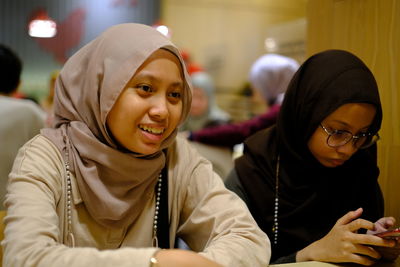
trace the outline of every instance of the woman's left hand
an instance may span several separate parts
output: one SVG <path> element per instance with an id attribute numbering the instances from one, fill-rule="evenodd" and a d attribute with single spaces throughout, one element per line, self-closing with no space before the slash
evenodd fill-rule
<path id="1" fill-rule="evenodd" d="M 368 229 L 367 234 L 375 234 L 386 231 L 395 225 L 396 221 L 394 217 L 385 217 L 381 218 L 373 224 L 375 225 L 375 230 L 369 230 Z"/>
<path id="2" fill-rule="evenodd" d="M 386 247 L 374 246 L 374 249 L 381 255 L 383 259 L 391 261 L 395 260 L 400 254 L 400 242 L 399 238 L 392 238 L 396 241 L 396 245 L 393 247 Z M 395 218 L 391 217 L 384 217 L 375 222 L 375 229 L 373 230 L 369 230 L 368 229 L 367 234 L 372 234 L 372 235 L 389 230 L 391 228 L 395 225 L 396 222 Z"/>

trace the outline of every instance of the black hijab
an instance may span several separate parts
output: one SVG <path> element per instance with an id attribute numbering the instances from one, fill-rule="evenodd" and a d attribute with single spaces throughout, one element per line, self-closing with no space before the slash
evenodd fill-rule
<path id="1" fill-rule="evenodd" d="M 307 146 L 307 142 L 324 118 L 341 106 L 348 103 L 370 103 L 376 107 L 376 114 L 369 131 L 374 134 L 381 128 L 382 112 L 377 85 L 372 73 L 361 60 L 349 52 L 338 50 L 329 50 L 317 54 L 306 60 L 296 73 L 288 87 L 280 112 L 277 124 L 250 137 L 245 143 L 244 155 L 235 161 L 235 168 L 241 182 L 249 198 L 249 208 L 261 228 L 273 239 L 272 229 L 274 217 L 275 181 L 277 158 L 280 154 L 279 193 L 279 229 L 277 245 L 272 244 L 272 261 L 295 252 L 326 235 L 338 219 L 349 211 L 362 207 L 364 211 L 361 217 L 373 221 L 383 216 L 383 199 L 377 180 L 379 173 L 376 156 L 376 145 L 364 150 L 359 150 L 341 166 L 334 168 L 326 168 L 313 157 Z"/>

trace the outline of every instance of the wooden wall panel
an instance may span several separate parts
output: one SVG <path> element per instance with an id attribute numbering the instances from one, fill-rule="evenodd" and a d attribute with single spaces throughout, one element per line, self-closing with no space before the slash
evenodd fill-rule
<path id="1" fill-rule="evenodd" d="M 400 45 L 400 1 L 394 0 L 309 0 L 307 7 L 308 32 L 307 37 L 307 55 L 332 48 L 349 50 L 359 56 L 370 68 L 374 74 L 379 87 L 384 114 L 382 128 L 380 132 L 382 139 L 378 144 L 379 165 L 381 172 L 379 179 L 385 199 L 386 215 L 393 215 L 400 224 L 400 164 Z"/>

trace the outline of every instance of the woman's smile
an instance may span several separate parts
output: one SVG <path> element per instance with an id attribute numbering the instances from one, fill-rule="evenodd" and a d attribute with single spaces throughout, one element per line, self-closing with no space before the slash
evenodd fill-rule
<path id="1" fill-rule="evenodd" d="M 142 130 L 153 134 L 160 135 L 165 131 L 165 127 L 153 126 L 144 125 L 140 124 L 139 127 Z"/>
<path id="2" fill-rule="evenodd" d="M 157 126 L 159 127 L 153 126 L 143 125 L 139 125 L 138 127 L 144 138 L 145 143 L 149 142 L 154 143 L 160 144 L 164 137 L 163 133 L 165 132 L 165 127 L 163 127 Z"/>

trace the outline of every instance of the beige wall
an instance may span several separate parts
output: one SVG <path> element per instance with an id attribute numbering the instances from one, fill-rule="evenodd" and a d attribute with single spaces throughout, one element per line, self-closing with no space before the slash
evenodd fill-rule
<path id="1" fill-rule="evenodd" d="M 364 60 L 374 74 L 378 83 L 383 109 L 383 125 L 380 133 L 382 138 L 378 145 L 379 163 L 381 174 L 379 178 L 386 202 L 386 214 L 394 216 L 400 224 L 400 97 L 400 1 L 394 0 L 348 0 L 344 1 L 332 0 L 309 0 L 307 8 L 308 33 L 307 42 L 307 55 L 331 48 L 345 49 L 354 53 Z"/>
<path id="2" fill-rule="evenodd" d="M 247 78 L 248 69 L 253 61 L 266 52 L 264 48 L 264 42 L 269 26 L 305 17 L 306 5 L 307 0 L 188 0 L 163 0 L 162 5 L 162 22 L 172 28 L 172 41 L 182 48 L 189 50 L 196 61 L 200 63 L 210 71 L 214 78 L 218 87 L 230 91 L 240 88 Z"/>

